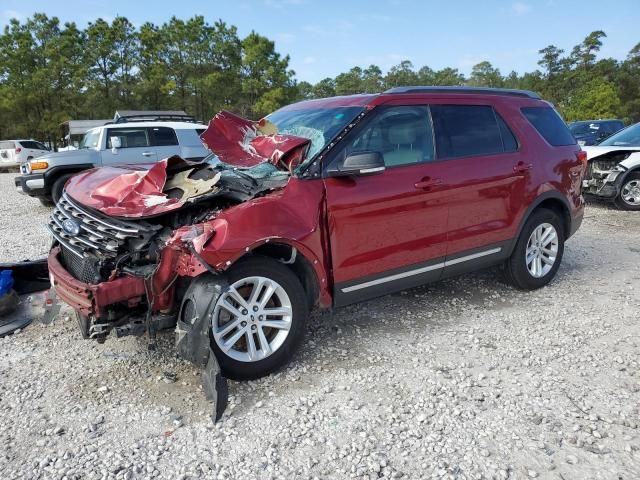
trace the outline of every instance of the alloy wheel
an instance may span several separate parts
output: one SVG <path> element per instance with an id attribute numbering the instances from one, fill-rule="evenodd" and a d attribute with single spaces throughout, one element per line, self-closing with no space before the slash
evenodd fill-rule
<path id="1" fill-rule="evenodd" d="M 537 226 L 530 235 L 525 252 L 526 258 L 525 260 L 528 271 L 535 278 L 541 278 L 549 273 L 556 261 L 559 245 L 558 234 L 554 226 L 549 223 L 544 223 Z"/>
<path id="2" fill-rule="evenodd" d="M 634 207 L 640 206 L 640 179 L 634 179 L 629 181 L 623 185 L 620 194 L 623 201 L 627 204 Z"/>
<path id="3" fill-rule="evenodd" d="M 224 354 L 235 360 L 243 362 L 256 362 L 268 357 L 278 350 L 284 343 L 290 331 L 292 322 L 292 305 L 288 294 L 280 284 L 269 278 L 258 276 L 252 276 L 236 281 L 219 298 L 214 309 L 212 320 L 212 331 L 215 342 Z"/>

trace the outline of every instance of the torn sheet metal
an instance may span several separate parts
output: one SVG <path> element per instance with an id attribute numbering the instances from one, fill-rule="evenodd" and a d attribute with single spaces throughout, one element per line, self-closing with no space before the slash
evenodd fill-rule
<path id="1" fill-rule="evenodd" d="M 160 161 L 148 169 L 136 166 L 104 167 L 81 173 L 71 178 L 65 188 L 66 192 L 75 200 L 88 207 L 97 209 L 108 215 L 119 217 L 131 217 L 150 216 L 174 210 L 180 207 L 184 203 L 177 198 L 169 198 L 163 191 L 167 176 L 167 166 L 169 161 L 178 157 L 172 157 Z"/>
<path id="2" fill-rule="evenodd" d="M 212 192 L 220 177 L 218 175 L 210 179 L 184 180 L 194 169 L 177 173 L 168 180 L 167 169 L 199 164 L 186 161 L 176 155 L 160 161 L 149 168 L 134 166 L 105 167 L 86 171 L 71 178 L 65 188 L 66 192 L 74 199 L 84 205 L 101 211 L 107 215 L 118 217 L 132 217 L 136 218 L 153 216 L 166 213 L 181 208 L 189 199 Z M 183 194 L 177 197 L 166 193 L 172 189 L 182 190 Z"/>
<path id="3" fill-rule="evenodd" d="M 286 169 L 290 168 L 287 157 L 297 151 L 295 156 L 298 162 L 303 157 L 310 143 L 310 139 L 286 134 L 278 134 L 275 125 L 264 119 L 256 122 L 245 119 L 227 111 L 222 111 L 215 115 L 209 123 L 207 130 L 201 135 L 201 139 L 218 158 L 224 162 L 238 167 L 251 167 L 267 161 Z"/>

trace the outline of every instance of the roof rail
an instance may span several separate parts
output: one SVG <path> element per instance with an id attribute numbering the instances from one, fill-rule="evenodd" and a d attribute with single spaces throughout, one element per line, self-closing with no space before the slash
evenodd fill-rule
<path id="1" fill-rule="evenodd" d="M 108 122 L 111 124 L 118 124 L 132 122 L 143 122 L 164 121 L 169 122 L 171 121 L 196 123 L 196 118 L 190 115 L 170 114 L 162 114 L 158 115 L 152 114 L 135 114 L 133 115 L 126 115 L 120 116 L 112 122 Z"/>
<path id="2" fill-rule="evenodd" d="M 478 87 L 450 86 L 404 86 L 402 87 L 395 87 L 387 90 L 383 93 L 388 94 L 419 93 L 442 93 L 465 94 L 477 94 L 502 95 L 524 97 L 536 99 L 542 98 L 534 92 L 526 90 L 500 88 Z"/>

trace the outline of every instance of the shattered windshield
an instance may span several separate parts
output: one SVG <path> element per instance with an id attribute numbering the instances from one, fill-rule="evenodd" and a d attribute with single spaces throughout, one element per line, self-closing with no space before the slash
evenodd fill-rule
<path id="1" fill-rule="evenodd" d="M 605 146 L 640 146 L 640 123 L 636 124 L 628 127 L 611 136 L 598 145 Z"/>
<path id="2" fill-rule="evenodd" d="M 360 106 L 352 106 L 348 107 L 293 109 L 280 109 L 265 118 L 277 126 L 279 134 L 293 135 L 310 139 L 311 143 L 306 159 L 302 165 L 305 165 L 320 151 L 364 109 Z"/>

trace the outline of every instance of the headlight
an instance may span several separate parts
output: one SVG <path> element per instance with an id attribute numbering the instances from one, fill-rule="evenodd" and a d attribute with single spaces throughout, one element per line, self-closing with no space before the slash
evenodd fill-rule
<path id="1" fill-rule="evenodd" d="M 31 161 L 30 163 L 30 167 L 31 171 L 40 170 L 46 170 L 49 166 L 47 162 L 45 161 Z"/>

